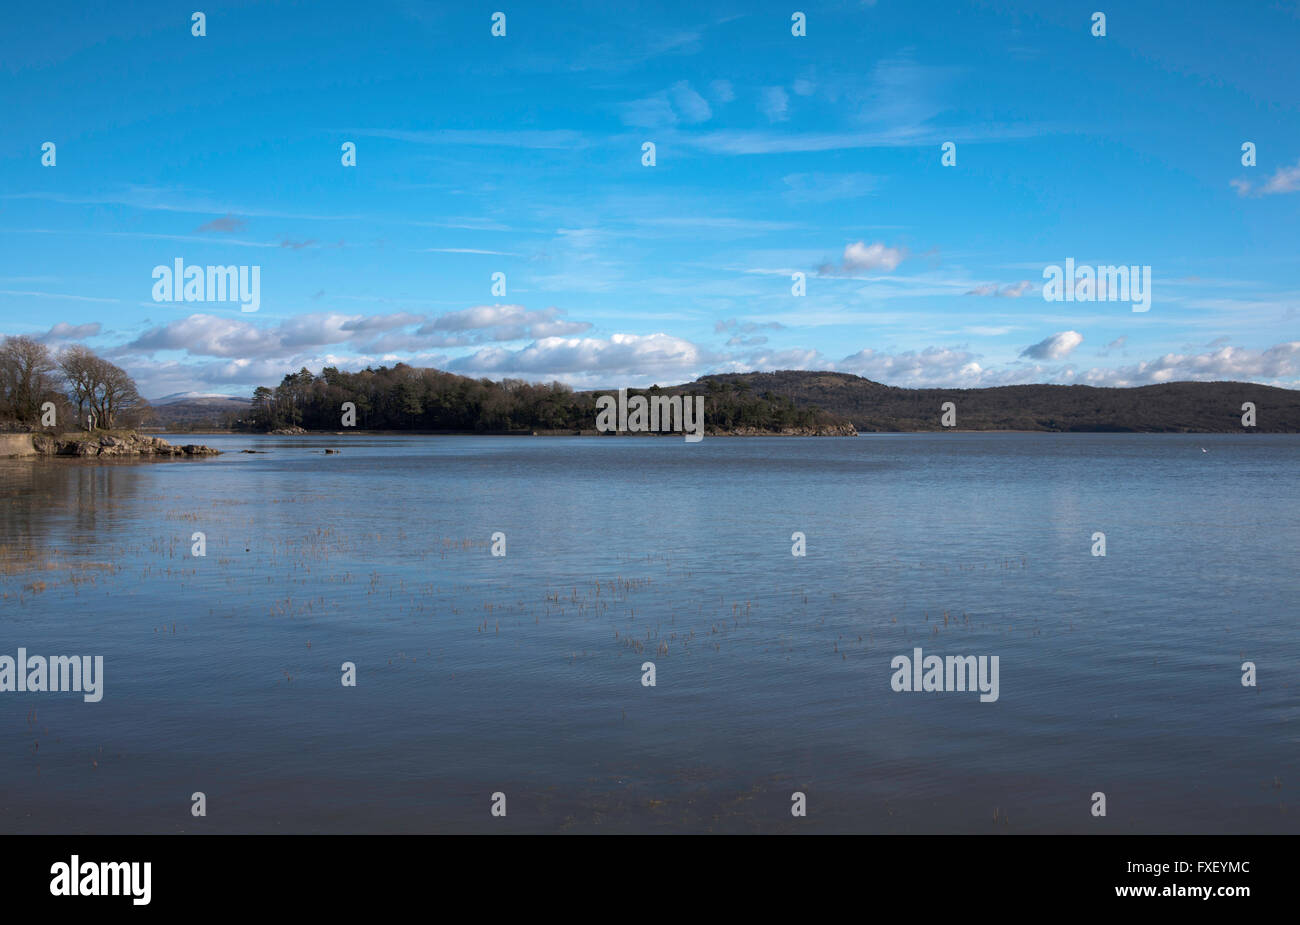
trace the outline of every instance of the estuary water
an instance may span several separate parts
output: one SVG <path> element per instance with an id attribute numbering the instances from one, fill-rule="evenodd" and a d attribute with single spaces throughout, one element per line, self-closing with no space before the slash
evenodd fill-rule
<path id="1" fill-rule="evenodd" d="M 0 691 L 0 830 L 7 832 L 607 832 L 1152 833 L 1300 832 L 1300 436 L 949 434 L 818 438 L 541 438 L 378 436 L 167 436 L 225 450 L 217 459 L 160 462 L 0 461 L 0 656 L 102 655 L 102 700 L 71 692 Z M 998 657 L 997 700 L 969 691 L 894 691 L 894 658 L 922 654 Z M 804 794 L 807 816 L 791 815 L 794 793 Z M 206 816 L 192 815 L 193 794 L 204 794 Z"/>

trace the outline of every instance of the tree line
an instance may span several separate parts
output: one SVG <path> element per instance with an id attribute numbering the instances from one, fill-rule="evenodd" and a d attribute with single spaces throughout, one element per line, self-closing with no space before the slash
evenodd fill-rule
<path id="1" fill-rule="evenodd" d="M 86 429 L 134 428 L 144 423 L 150 414 L 149 404 L 139 394 L 133 380 L 124 370 L 81 345 L 71 345 L 56 352 L 40 341 L 25 336 L 8 336 L 0 344 L 0 422 L 23 429 L 42 428 L 63 430 L 74 426 Z"/>
<path id="2" fill-rule="evenodd" d="M 418 368 L 401 363 L 351 373 L 327 366 L 318 376 L 305 368 L 285 376 L 276 388 L 259 387 L 253 392 L 250 414 L 239 425 L 250 430 L 264 431 L 301 427 L 308 430 L 339 430 L 345 401 L 355 405 L 357 428 L 374 430 L 493 433 L 594 430 L 597 396 L 606 392 L 577 392 L 561 382 L 534 383 L 508 378 L 499 381 L 466 377 L 431 368 Z M 768 430 L 836 423 L 840 420 L 817 409 L 801 408 L 785 397 L 751 392 L 747 385 L 703 382 L 669 388 L 629 389 L 629 394 L 705 394 L 705 425 L 716 432 L 744 426 Z"/>

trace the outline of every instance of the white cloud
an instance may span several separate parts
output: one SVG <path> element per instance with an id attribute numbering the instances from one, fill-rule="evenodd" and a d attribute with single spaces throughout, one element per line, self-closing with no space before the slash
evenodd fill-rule
<path id="1" fill-rule="evenodd" d="M 181 350 L 193 356 L 207 356 L 241 358 L 263 357 L 286 352 L 279 329 L 265 329 L 240 319 L 199 313 L 153 328 L 125 346 L 125 350 L 147 352 Z"/>
<path id="2" fill-rule="evenodd" d="M 401 312 L 386 315 L 360 316 L 344 322 L 339 327 L 339 331 L 348 331 L 358 333 L 374 333 L 387 331 L 423 322 L 426 316 Z"/>
<path id="3" fill-rule="evenodd" d="M 1293 380 L 1300 375 L 1300 340 L 1278 344 L 1264 350 L 1228 347 L 1202 354 L 1166 354 L 1154 360 L 1116 369 L 1092 369 L 1080 375 L 1077 380 L 1084 384 L 1115 386 L 1143 385 L 1182 380 L 1225 381 Z"/>
<path id="4" fill-rule="evenodd" d="M 295 316 L 270 327 L 243 318 L 198 313 L 151 329 L 126 345 L 121 352 L 148 353 L 159 351 L 185 351 L 188 355 L 248 359 L 282 357 L 303 350 L 332 345 L 350 344 L 353 349 L 384 352 L 470 345 L 477 342 L 518 340 L 576 334 L 590 329 L 590 323 L 568 321 L 557 307 L 531 311 L 519 305 L 478 306 L 445 314 L 430 320 L 428 316 L 403 312 L 375 315 L 349 315 L 334 313 L 312 313 Z"/>
<path id="5" fill-rule="evenodd" d="M 709 358 L 700 348 L 686 340 L 661 333 L 646 335 L 615 334 L 607 339 L 546 337 L 518 350 L 490 347 L 453 361 L 450 368 L 454 371 L 476 375 L 490 374 L 500 376 L 520 375 L 541 378 L 591 379 L 593 374 L 603 374 L 603 378 L 655 376 L 661 379 L 670 378 L 689 379 Z"/>
<path id="6" fill-rule="evenodd" d="M 849 372 L 892 385 L 916 387 L 929 386 L 965 385 L 979 383 L 983 370 L 973 354 L 963 350 L 933 347 L 920 351 L 910 351 L 893 355 L 866 348 L 836 364 L 836 369 Z"/>
<path id="7" fill-rule="evenodd" d="M 1084 340 L 1083 335 L 1073 330 L 1056 333 L 1035 344 L 1026 347 L 1019 356 L 1047 360 L 1063 359 L 1076 349 Z"/>
<path id="8" fill-rule="evenodd" d="M 504 341 L 578 334 L 590 329 L 590 323 L 563 320 L 561 311 L 554 307 L 532 312 L 519 305 L 482 305 L 442 315 L 417 330 L 415 334 L 427 334 L 437 331 L 485 331 L 490 340 Z"/>
<path id="9" fill-rule="evenodd" d="M 50 330 L 35 339 L 47 344 L 84 340 L 98 335 L 102 329 L 101 324 L 97 322 L 75 325 L 64 322 L 60 322 L 53 325 Z"/>
<path id="10" fill-rule="evenodd" d="M 890 247 L 876 241 L 869 245 L 862 241 L 846 244 L 842 258 L 842 267 L 838 270 L 830 263 L 819 268 L 820 275 L 829 275 L 837 272 L 845 274 L 862 271 L 877 270 L 892 272 L 907 256 L 905 249 Z"/>

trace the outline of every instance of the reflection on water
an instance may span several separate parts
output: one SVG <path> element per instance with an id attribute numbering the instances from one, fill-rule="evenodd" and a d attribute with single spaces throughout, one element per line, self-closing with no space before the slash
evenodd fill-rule
<path id="1" fill-rule="evenodd" d="M 707 439 L 702 443 L 632 438 L 210 437 L 226 454 L 216 459 L 149 463 L 0 460 L 0 654 L 104 655 L 104 700 L 92 705 L 73 694 L 0 693 L 0 826 L 5 831 L 448 831 L 1297 832 L 1297 542 L 1300 538 L 1300 439 L 1289 436 L 1200 436 L 945 434 L 826 439 Z M 920 647 L 926 655 L 999 656 L 1000 698 L 982 704 L 977 693 L 892 692 L 890 660 Z M 790 816 L 792 792 L 807 793 L 808 818 Z M 192 792 L 207 794 L 208 817 L 190 817 Z M 1244 660 L 1258 665 L 1259 687 L 1240 685 Z M 1090 795 L 1107 793 L 1108 817 L 1092 818 Z M 495 791 L 507 793 L 508 817 L 489 815 Z M 1106 532 L 1108 556 L 1091 556 L 1093 532 Z M 357 687 L 340 684 L 342 663 L 357 665 Z M 807 557 L 791 556 L 793 532 L 806 534 Z M 656 687 L 641 686 L 643 662 L 656 663 Z M 490 553 L 495 532 L 506 534 L 506 557 Z M 195 532 L 205 534 L 206 557 L 190 555 Z"/>

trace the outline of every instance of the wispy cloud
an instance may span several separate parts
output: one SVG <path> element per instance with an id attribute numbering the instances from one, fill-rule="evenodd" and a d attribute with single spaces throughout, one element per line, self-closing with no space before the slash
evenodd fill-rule
<path id="1" fill-rule="evenodd" d="M 940 129 L 915 126 L 896 126 L 873 131 L 848 131 L 781 133 L 769 130 L 723 130 L 675 136 L 674 141 L 679 145 L 698 149 L 710 154 L 731 155 L 783 154 L 928 145 L 937 145 L 944 141 L 965 142 L 1003 140 L 1032 137 L 1046 131 L 1041 126 L 1023 125 L 989 125 L 976 128 L 954 128 Z"/>
<path id="2" fill-rule="evenodd" d="M 1024 295 L 1033 289 L 1033 284 L 1028 281 L 1020 281 L 1020 282 L 1001 287 L 997 284 L 984 284 L 967 291 L 966 295 L 995 297 L 1018 298 Z"/>
<path id="3" fill-rule="evenodd" d="M 874 192 L 881 182 L 879 177 L 868 173 L 852 172 L 839 174 L 814 172 L 789 174 L 782 178 L 782 183 L 787 187 L 786 198 L 791 201 L 815 203 L 840 201 L 867 196 Z"/>
<path id="4" fill-rule="evenodd" d="M 467 248 L 424 248 L 419 252 L 430 253 L 438 253 L 461 254 L 518 257 L 523 255 L 516 253 L 483 249 Z"/>
<path id="5" fill-rule="evenodd" d="M 719 103 L 727 103 L 735 100 L 735 93 L 733 85 L 731 81 L 723 79 L 718 79 L 712 81 L 709 85 L 710 94 L 715 101 Z"/>
<path id="6" fill-rule="evenodd" d="M 472 130 L 464 129 L 448 129 L 425 131 L 386 129 L 352 129 L 347 132 L 355 136 L 380 138 L 429 145 L 453 145 L 518 148 L 548 150 L 571 150 L 588 146 L 589 142 L 580 132 L 560 129 L 541 130 L 491 129 Z"/>
<path id="7" fill-rule="evenodd" d="M 706 121 L 712 117 L 712 111 L 708 102 L 691 85 L 688 81 L 683 80 L 676 83 L 670 88 L 669 93 L 675 109 L 682 121 L 693 124 Z"/>
<path id="8" fill-rule="evenodd" d="M 1291 193 L 1300 191 L 1300 160 L 1295 165 L 1280 167 L 1263 183 L 1256 185 L 1244 179 L 1235 179 L 1229 182 L 1240 196 L 1260 197 L 1270 195 Z"/>
<path id="9" fill-rule="evenodd" d="M 781 86 L 765 87 L 761 93 L 759 106 L 760 110 L 770 122 L 785 122 L 789 117 L 789 96 Z"/>
<path id="10" fill-rule="evenodd" d="M 90 297 L 63 293 L 56 293 L 37 291 L 0 290 L 0 295 L 30 298 L 54 299 L 98 303 L 117 303 L 121 300 L 114 298 Z"/>
<path id="11" fill-rule="evenodd" d="M 232 233 L 243 230 L 247 224 L 244 219 L 229 214 L 207 222 L 195 229 L 197 233 L 210 232 Z"/>

